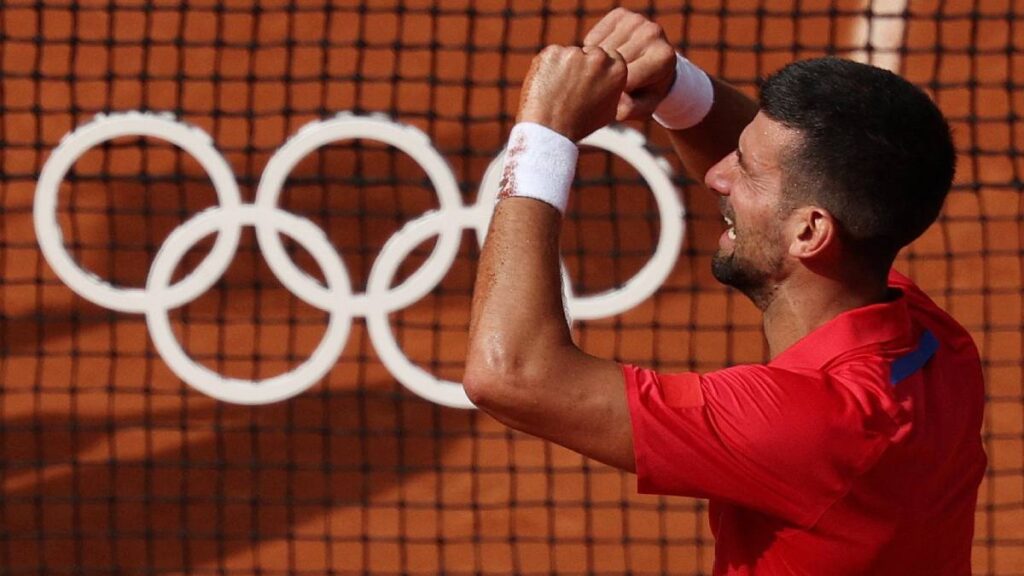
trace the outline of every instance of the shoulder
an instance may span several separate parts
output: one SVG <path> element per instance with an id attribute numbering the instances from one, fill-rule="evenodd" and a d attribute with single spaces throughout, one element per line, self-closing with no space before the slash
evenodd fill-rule
<path id="1" fill-rule="evenodd" d="M 772 424 L 763 433 L 784 438 L 790 435 L 810 435 L 800 444 L 825 452 L 856 447 L 865 442 L 885 441 L 895 430 L 896 424 L 893 420 L 896 410 L 882 382 L 884 375 L 877 362 L 866 360 L 860 363 L 852 359 L 844 363 L 841 371 L 803 370 L 765 365 L 739 366 L 705 375 L 705 393 L 714 397 L 717 404 L 734 406 L 745 411 L 753 409 L 759 413 L 774 412 L 773 416 L 760 421 Z M 773 424 L 780 421 L 789 424 L 781 429 Z M 759 422 L 759 418 L 750 418 L 751 423 Z"/>
<path id="2" fill-rule="evenodd" d="M 943 345 L 944 352 L 951 352 L 968 362 L 980 364 L 980 356 L 975 343 L 968 330 L 940 306 L 909 278 L 893 269 L 888 277 L 889 285 L 902 291 L 913 319 L 923 328 L 931 331 Z"/>

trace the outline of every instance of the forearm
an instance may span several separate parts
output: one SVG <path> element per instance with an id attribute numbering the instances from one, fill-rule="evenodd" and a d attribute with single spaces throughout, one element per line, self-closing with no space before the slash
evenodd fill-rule
<path id="1" fill-rule="evenodd" d="M 564 352 L 574 353 L 563 310 L 559 265 L 559 232 L 576 167 L 578 150 L 574 143 L 604 125 L 611 118 L 627 74 L 624 62 L 599 49 L 590 50 L 552 46 L 541 52 L 534 61 L 524 85 L 517 126 L 512 130 L 504 161 L 499 201 L 483 248 L 474 295 L 467 379 L 479 368 L 493 378 L 534 380 Z"/>
<path id="2" fill-rule="evenodd" d="M 557 443 L 585 455 L 624 470 L 634 470 L 631 428 L 621 371 L 616 363 L 587 355 L 574 345 L 564 314 L 558 256 L 561 215 L 552 207 L 530 198 L 510 198 L 499 202 L 482 253 L 474 292 L 469 346 L 464 384 L 471 400 L 482 410 L 511 427 Z"/>
<path id="3" fill-rule="evenodd" d="M 618 53 L 595 49 L 551 46 L 535 58 L 523 86 L 518 125 L 513 129 L 506 153 L 499 201 L 481 254 L 474 293 L 464 385 L 467 393 L 476 406 L 512 427 L 558 443 L 586 455 L 624 469 L 633 468 L 632 438 L 621 369 L 616 363 L 591 357 L 574 346 L 563 308 L 559 256 L 559 232 L 579 153 L 574 143 L 611 121 L 626 78 L 626 65 Z"/>
<path id="4" fill-rule="evenodd" d="M 529 198 L 510 198 L 500 202 L 495 211 L 479 263 L 472 307 L 469 356 L 472 361 L 467 371 L 482 370 L 510 379 L 526 380 L 541 376 L 559 351 L 572 344 L 562 304 L 558 255 L 561 215 L 551 206 Z"/>
<path id="5" fill-rule="evenodd" d="M 745 126 L 750 123 L 757 113 L 758 107 L 756 102 L 736 88 L 723 81 L 712 78 L 714 89 L 714 103 L 705 118 L 695 126 L 682 130 L 669 130 L 670 138 L 688 173 L 699 181 L 703 181 L 703 177 L 713 165 L 736 149 L 740 134 Z"/>

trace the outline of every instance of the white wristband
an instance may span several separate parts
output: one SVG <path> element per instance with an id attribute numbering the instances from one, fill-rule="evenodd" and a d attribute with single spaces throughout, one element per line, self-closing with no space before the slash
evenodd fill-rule
<path id="1" fill-rule="evenodd" d="M 510 197 L 527 197 L 542 201 L 556 208 L 561 214 L 565 213 L 578 159 L 578 148 L 572 141 L 559 133 L 539 124 L 521 121 L 512 129 L 505 154 L 498 200 Z"/>
<path id="2" fill-rule="evenodd" d="M 673 130 L 679 130 L 692 127 L 702 121 L 711 109 L 714 99 L 714 89 L 710 78 L 705 72 L 681 55 L 677 54 L 676 69 L 676 78 L 669 92 L 654 112 L 653 118 L 664 127 Z"/>

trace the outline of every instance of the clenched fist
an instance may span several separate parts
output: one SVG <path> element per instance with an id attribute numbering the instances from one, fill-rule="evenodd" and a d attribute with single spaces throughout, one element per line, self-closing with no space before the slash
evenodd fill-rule
<path id="1" fill-rule="evenodd" d="M 611 122 L 615 117 L 621 94 L 627 82 L 626 62 L 618 52 L 597 47 L 548 46 L 534 58 L 523 86 L 517 121 L 541 124 L 576 142 Z"/>
<path id="2" fill-rule="evenodd" d="M 638 14 L 622 8 L 617 8 L 608 14 L 590 30 L 584 40 L 584 46 L 596 46 L 608 51 L 617 51 L 624 59 L 628 68 L 628 80 L 618 106 L 616 118 L 620 120 L 648 118 L 669 91 L 675 79 L 675 69 L 676 57 L 674 48 L 667 40 L 661 26 Z"/>

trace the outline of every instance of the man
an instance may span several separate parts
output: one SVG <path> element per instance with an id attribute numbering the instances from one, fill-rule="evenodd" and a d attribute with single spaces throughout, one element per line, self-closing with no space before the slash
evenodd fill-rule
<path id="1" fill-rule="evenodd" d="M 710 521 L 717 540 L 715 574 L 969 574 L 975 498 L 986 463 L 979 435 L 984 399 L 980 360 L 968 333 L 908 280 L 889 269 L 898 250 L 920 235 L 935 220 L 953 177 L 954 153 L 947 124 L 927 96 L 902 79 L 876 68 L 834 58 L 793 63 L 764 82 L 759 106 L 676 55 L 657 25 L 624 10 L 615 10 L 593 28 L 582 47 L 548 47 L 534 61 L 523 87 L 518 123 L 510 138 L 501 194 L 482 255 L 475 290 L 465 385 L 470 398 L 482 409 L 512 427 L 543 437 L 613 466 L 637 473 L 640 491 L 710 498 Z M 744 292 L 761 309 L 771 360 L 765 365 L 737 366 L 706 374 L 663 374 L 586 355 L 573 344 L 562 312 L 557 238 L 576 159 L 574 142 L 615 119 L 642 118 L 652 113 L 667 128 L 683 161 L 718 196 L 726 226 L 712 263 L 715 278 Z"/>

